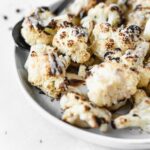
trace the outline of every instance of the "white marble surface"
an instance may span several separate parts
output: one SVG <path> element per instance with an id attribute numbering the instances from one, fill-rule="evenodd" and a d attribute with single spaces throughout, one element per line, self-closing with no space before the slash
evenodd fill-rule
<path id="1" fill-rule="evenodd" d="M 38 0 L 33 1 L 27 0 L 1 0 L 0 9 L 0 69 L 0 150 L 57 150 L 61 149 L 62 150 L 80 150 L 78 149 L 87 150 L 105 150 L 107 149 L 88 143 L 84 142 L 79 139 L 73 137 L 69 135 L 61 130 L 57 128 L 47 120 L 40 115 L 28 102 L 21 92 L 21 91 L 16 82 L 14 69 L 13 68 L 13 57 L 14 45 L 11 36 L 11 31 L 8 29 L 13 26 L 15 22 L 21 18 L 25 12 L 25 10 L 37 5 L 54 3 L 56 1 L 54 0 Z M 18 14 L 15 12 L 16 8 L 20 8 L 22 11 Z M 4 21 L 3 16 L 8 15 L 8 20 Z"/>

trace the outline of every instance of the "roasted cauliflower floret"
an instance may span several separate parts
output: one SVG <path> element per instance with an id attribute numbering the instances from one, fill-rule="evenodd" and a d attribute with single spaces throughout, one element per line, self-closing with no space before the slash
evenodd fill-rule
<path id="1" fill-rule="evenodd" d="M 123 56 L 121 52 L 121 49 L 118 48 L 113 50 L 114 51 L 109 51 L 104 54 L 104 57 L 105 61 L 113 61 L 113 60 L 117 62 L 119 62 L 128 66 L 128 67 L 135 68 L 138 70 L 139 69 L 144 67 L 144 63 L 143 63 L 145 59 L 145 58 L 149 52 L 150 48 L 150 44 L 147 42 L 138 42 L 136 48 L 134 49 L 127 50 Z M 148 62 L 146 63 L 146 67 L 150 67 L 150 63 L 148 59 Z"/>
<path id="2" fill-rule="evenodd" d="M 91 32 L 95 24 L 105 23 L 109 23 L 111 25 L 116 27 L 117 26 L 121 23 L 121 11 L 118 5 L 116 4 L 112 4 L 108 6 L 106 4 L 102 3 L 99 4 L 95 6 L 96 7 L 90 9 L 87 16 L 81 20 L 81 25 L 82 23 L 83 27 L 87 28 L 89 30 L 89 34 Z"/>
<path id="3" fill-rule="evenodd" d="M 48 30 L 51 30 L 51 34 L 49 34 L 46 32 L 46 28 L 44 28 L 45 25 L 46 27 L 49 21 L 53 16 L 49 9 L 44 7 L 41 7 L 36 9 L 28 16 L 27 16 L 23 22 L 22 26 L 21 33 L 27 44 L 28 43 L 30 45 L 39 44 L 37 43 L 46 44 L 50 44 L 52 41 L 53 33 L 51 29 Z"/>
<path id="4" fill-rule="evenodd" d="M 61 107 L 64 111 L 62 118 L 65 121 L 69 123 L 80 127 L 87 128 L 87 127 L 94 128 L 99 128 L 102 132 L 107 131 L 108 127 L 109 122 L 110 124 L 111 118 L 111 114 L 108 110 L 104 108 L 100 108 L 88 101 L 86 97 L 83 96 L 76 93 L 71 92 L 61 97 L 60 103 Z"/>
<path id="5" fill-rule="evenodd" d="M 89 60 L 90 56 L 90 54 L 88 50 L 88 44 L 87 46 L 88 38 L 88 34 L 85 28 L 75 26 L 73 27 L 60 28 L 54 37 L 53 42 L 53 46 L 59 48 L 60 52 L 66 55 L 71 57 L 72 61 L 79 63 L 83 63 Z"/>
<path id="6" fill-rule="evenodd" d="M 86 84 L 89 91 L 88 94 L 89 99 L 94 103 L 99 106 L 102 107 L 104 106 L 109 108 L 110 107 L 114 105 L 116 105 L 121 101 L 129 98 L 134 94 L 135 94 L 139 80 L 139 76 L 137 72 L 133 71 L 125 65 L 121 64 L 122 63 L 110 62 L 105 62 L 101 64 L 94 66 L 91 70 L 91 74 L 86 80 Z"/>
<path id="7" fill-rule="evenodd" d="M 145 58 L 149 51 L 149 43 L 147 42 L 139 42 L 135 50 L 127 50 L 124 55 L 121 55 L 121 53 L 118 49 L 114 49 L 116 50 L 106 52 L 104 56 L 105 60 L 110 62 L 114 61 L 125 65 L 134 71 L 138 72 L 140 76 L 140 80 L 138 86 L 138 87 L 142 88 L 143 87 L 147 87 L 150 80 L 150 67 L 149 65 L 150 63 L 147 63 L 145 66 L 143 63 Z"/>
<path id="8" fill-rule="evenodd" d="M 132 0 L 131 2 L 131 4 L 129 0 L 130 5 L 132 6 L 131 14 L 130 12 L 128 19 L 128 24 L 135 24 L 141 27 L 144 27 L 146 22 L 147 22 L 147 20 L 150 16 L 150 7 L 149 9 L 150 5 L 150 1 L 148 0 L 143 0 L 145 1 L 140 0 L 137 0 L 133 2 Z"/>
<path id="9" fill-rule="evenodd" d="M 65 88 L 66 88 L 63 83 L 65 82 L 65 78 L 66 70 L 70 62 L 70 60 L 67 56 L 65 57 L 61 56 L 63 55 L 58 55 L 56 50 L 54 48 L 44 45 L 36 45 L 31 47 L 31 50 L 26 63 L 25 66 L 26 70 L 27 68 L 28 76 L 28 80 L 32 85 L 37 87 L 42 90 L 45 94 L 54 98 L 58 98 L 63 91 L 64 93 Z"/>
<path id="10" fill-rule="evenodd" d="M 134 51 L 134 49 L 128 50 L 126 52 L 121 58 L 122 63 L 127 65 L 131 67 L 137 67 L 135 68 L 143 67 L 143 62 L 145 58 L 145 57 L 147 54 L 149 50 L 150 46 L 148 42 L 140 42 L 136 45 L 138 46 L 136 47 Z"/>
<path id="11" fill-rule="evenodd" d="M 82 13 L 83 14 L 87 13 L 89 9 L 93 7 L 101 1 L 93 0 L 81 0 L 83 1 L 79 0 L 75 0 L 69 7 L 67 10 L 68 13 L 72 14 L 77 16 L 78 15 Z"/>
<path id="12" fill-rule="evenodd" d="M 122 56 L 120 60 L 122 61 L 120 62 L 126 65 L 131 68 L 131 69 L 136 71 L 139 72 L 140 77 L 140 81 L 139 82 L 138 87 L 142 88 L 143 87 L 147 87 L 149 83 L 150 79 L 150 70 L 149 63 L 146 65 L 143 64 L 145 58 L 149 51 L 149 43 L 147 42 L 140 42 L 137 46 L 135 50 L 130 50 L 126 51 L 125 55 Z"/>
<path id="13" fill-rule="evenodd" d="M 67 14 L 58 16 L 54 16 L 50 11 L 48 8 L 42 7 L 38 7 L 40 8 L 37 8 L 30 14 L 26 17 L 25 18 L 22 25 L 21 33 L 26 42 L 27 43 L 32 46 L 32 45 L 39 44 L 45 44 L 50 45 L 52 42 L 53 37 L 56 33 L 56 32 L 59 28 L 60 27 L 72 26 L 74 24 L 78 24 L 79 21 L 78 20 L 75 16 Z"/>
<path id="14" fill-rule="evenodd" d="M 135 105 L 133 109 L 129 112 L 130 113 L 119 117 L 114 120 L 112 126 L 118 129 L 119 129 L 131 127 L 139 127 L 144 130 L 150 132 L 150 116 L 149 118 L 150 114 L 150 99 L 146 94 L 144 91 L 140 90 L 138 90 L 134 96 L 135 100 Z"/>
<path id="15" fill-rule="evenodd" d="M 132 10 L 130 14 L 129 15 L 128 20 L 128 24 L 135 24 L 141 27 L 144 31 L 144 38 L 149 41 L 150 39 L 150 0 L 144 0 L 146 1 L 138 0 L 137 1 L 131 2 L 130 5 L 132 6 Z"/>
<path id="16" fill-rule="evenodd" d="M 111 25 L 107 23 L 102 23 L 96 25 L 93 31 L 93 37 L 91 42 L 93 43 L 92 46 L 93 51 L 95 55 L 99 57 L 99 58 L 103 60 L 104 58 L 105 53 L 111 50 L 112 52 L 114 49 L 118 49 L 119 50 L 124 54 L 126 50 L 131 49 L 135 49 L 136 45 L 139 40 L 141 32 L 141 30 L 138 26 L 132 25 L 126 28 L 121 29 L 123 28 L 116 29 L 118 30 L 113 29 Z"/>

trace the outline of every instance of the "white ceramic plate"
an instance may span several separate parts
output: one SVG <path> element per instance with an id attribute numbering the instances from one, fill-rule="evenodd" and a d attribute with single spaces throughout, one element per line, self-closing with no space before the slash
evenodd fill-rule
<path id="1" fill-rule="evenodd" d="M 61 112 L 58 101 L 54 101 L 52 102 L 50 98 L 48 96 L 40 94 L 40 91 L 34 87 L 33 87 L 28 83 L 27 78 L 27 73 L 25 69 L 24 70 L 24 65 L 28 55 L 28 52 L 23 51 L 19 48 L 15 48 L 15 52 L 14 59 L 16 75 L 19 84 L 25 96 L 29 101 L 42 115 L 43 116 L 62 129 L 75 136 L 80 139 L 106 147 L 116 148 L 121 149 L 143 149 L 150 149 L 150 134 L 146 133 L 142 133 L 139 129 L 134 129 L 114 130 L 110 129 L 109 133 L 104 134 L 100 133 L 98 129 L 97 130 L 85 129 L 81 129 L 70 125 L 62 121 L 61 120 Z"/>

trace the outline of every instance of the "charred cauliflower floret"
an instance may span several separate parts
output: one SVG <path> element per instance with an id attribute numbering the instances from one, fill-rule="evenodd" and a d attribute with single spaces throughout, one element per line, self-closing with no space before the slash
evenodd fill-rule
<path id="1" fill-rule="evenodd" d="M 150 99 L 146 94 L 144 91 L 140 90 L 138 90 L 134 96 L 135 100 L 135 105 L 133 109 L 129 112 L 130 113 L 119 117 L 114 120 L 112 124 L 113 126 L 114 127 L 118 129 L 126 128 L 131 127 L 139 127 L 144 130 L 150 132 L 150 116 L 149 118 L 150 114 Z"/>
<path id="2" fill-rule="evenodd" d="M 111 118 L 111 113 L 107 110 L 104 108 L 100 108 L 88 101 L 87 102 L 87 98 L 79 94 L 70 92 L 71 93 L 68 93 L 61 98 L 60 103 L 61 107 L 64 111 L 62 118 L 65 121 L 71 124 L 81 127 L 86 128 L 90 127 L 91 128 L 99 128 L 102 132 L 107 131 L 108 127 L 109 122 L 110 124 Z"/>
<path id="3" fill-rule="evenodd" d="M 128 24 L 135 24 L 141 27 L 144 31 L 144 38 L 149 41 L 150 39 L 150 0 L 144 0 L 146 1 L 138 0 L 137 1 L 131 2 L 130 5 L 131 5 L 133 10 L 131 12 L 129 15 L 128 20 Z"/>
<path id="4" fill-rule="evenodd" d="M 133 6 L 132 7 L 131 13 L 129 14 L 128 21 L 129 24 L 135 24 L 141 27 L 144 27 L 147 20 L 150 16 L 149 11 L 150 13 L 150 7 L 149 9 L 150 5 L 150 0 L 143 0 L 145 1 L 140 0 L 136 0 L 134 1 L 135 2 L 131 1 L 131 4 L 129 0 L 129 5 Z"/>
<path id="5" fill-rule="evenodd" d="M 57 17 L 52 14 L 49 9 L 44 7 L 40 7 L 40 8 L 35 9 L 31 14 L 24 19 L 22 26 L 21 33 L 26 42 L 27 43 L 32 46 L 32 45 L 39 44 L 45 44 L 50 45 L 52 42 L 53 37 L 58 29 L 59 27 L 66 26 L 70 26 L 73 24 L 79 24 L 76 22 L 78 22 L 76 17 L 72 15 L 63 15 L 57 16 Z"/>
<path id="6" fill-rule="evenodd" d="M 150 80 L 150 69 L 149 64 L 145 65 L 143 63 L 145 58 L 149 51 L 149 43 L 147 42 L 140 42 L 137 46 L 135 50 L 130 50 L 126 51 L 125 55 L 122 56 L 120 60 L 122 61 L 120 62 L 126 65 L 132 69 L 138 72 L 139 72 L 140 77 L 140 81 L 139 82 L 138 87 L 142 88 L 143 87 L 147 87 Z"/>
<path id="7" fill-rule="evenodd" d="M 71 57 L 72 61 L 79 63 L 83 63 L 89 60 L 90 56 L 90 53 L 88 51 L 88 44 L 87 46 L 88 38 L 88 34 L 85 28 L 79 27 L 80 26 L 76 26 L 72 27 L 60 28 L 54 37 L 53 42 L 53 46 L 57 47 L 60 51 L 62 53 Z"/>
<path id="8" fill-rule="evenodd" d="M 122 63 L 123 63 L 131 67 L 137 67 L 135 68 L 142 67 L 143 67 L 143 62 L 145 58 L 145 56 L 146 56 L 148 52 L 150 47 L 149 48 L 149 43 L 147 42 L 140 42 L 136 45 L 138 46 L 134 49 L 128 50 L 126 52 L 121 58 Z"/>
<path id="9" fill-rule="evenodd" d="M 25 66 L 26 70 L 27 68 L 28 76 L 28 80 L 32 85 L 37 87 L 42 90 L 45 94 L 54 98 L 58 98 L 63 91 L 64 93 L 65 87 L 63 83 L 65 82 L 65 78 L 66 70 L 70 62 L 70 59 L 67 57 L 63 57 L 62 55 L 58 55 L 54 48 L 44 45 L 36 45 L 31 47 L 31 50 L 26 63 Z"/>
<path id="10" fill-rule="evenodd" d="M 119 50 L 124 54 L 126 50 L 131 49 L 135 49 L 136 45 L 139 40 L 141 32 L 141 30 L 138 26 L 134 25 L 132 25 L 126 28 L 118 28 L 117 30 L 113 29 L 111 25 L 107 23 L 102 23 L 96 25 L 93 31 L 92 44 L 92 48 L 95 55 L 99 57 L 99 58 L 103 60 L 104 58 L 105 53 L 111 50 L 112 51 L 116 49 Z"/>
<path id="11" fill-rule="evenodd" d="M 150 63 L 147 63 L 145 66 L 143 62 L 144 62 L 145 58 L 149 51 L 149 43 L 147 42 L 139 42 L 137 45 L 137 47 L 135 49 L 127 50 L 123 56 L 120 51 L 118 49 L 114 49 L 116 50 L 106 52 L 104 56 L 105 60 L 106 61 L 110 62 L 114 61 L 122 64 L 126 66 L 134 71 L 138 72 L 140 76 L 140 80 L 138 86 L 138 87 L 142 88 L 143 87 L 147 87 L 150 80 L 150 67 L 149 65 Z"/>
<path id="12" fill-rule="evenodd" d="M 45 31 L 44 25 L 45 26 L 47 25 L 49 21 L 53 16 L 49 9 L 44 7 L 41 7 L 36 9 L 35 8 L 34 12 L 33 12 L 28 16 L 27 16 L 23 22 L 22 26 L 21 33 L 27 44 L 28 43 L 30 45 L 39 44 L 37 43 L 46 44 L 50 44 L 52 41 L 52 36 L 53 32 L 51 30 L 51 34 L 47 34 Z"/>
<path id="13" fill-rule="evenodd" d="M 75 0 L 69 7 L 67 10 L 68 13 L 72 14 L 77 16 L 78 15 L 82 13 L 83 14 L 87 13 L 89 9 L 93 7 L 101 1 L 93 0 Z"/>
<path id="14" fill-rule="evenodd" d="M 91 73 L 87 79 L 86 80 L 86 84 L 89 91 L 88 94 L 88 96 L 90 100 L 91 101 L 97 105 L 101 107 L 105 106 L 106 107 L 113 107 L 111 106 L 116 105 L 121 101 L 129 98 L 134 94 L 135 94 L 139 80 L 139 76 L 137 72 L 133 71 L 127 66 L 120 63 L 112 62 L 105 62 L 103 63 L 95 66 L 91 69 Z"/>
<path id="15" fill-rule="evenodd" d="M 81 20 L 81 22 L 82 26 L 88 29 L 90 34 L 90 32 L 91 32 L 95 24 L 105 23 L 109 23 L 111 25 L 116 27 L 117 26 L 121 23 L 121 11 L 118 5 L 116 4 L 112 4 L 108 6 L 106 4 L 102 3 L 99 4 L 95 6 L 96 7 L 90 9 L 87 16 Z"/>
<path id="16" fill-rule="evenodd" d="M 144 63 L 143 63 L 147 54 L 148 54 L 150 49 L 150 44 L 148 42 L 144 42 L 140 41 L 142 42 L 138 42 L 136 48 L 134 49 L 130 49 L 126 51 L 124 55 L 122 55 L 121 50 L 122 49 L 117 48 L 112 51 L 109 51 L 104 54 L 104 57 L 105 61 L 113 61 L 113 60 L 117 62 L 119 62 L 128 66 L 128 67 L 132 67 L 133 69 L 133 67 L 137 69 L 144 67 Z M 150 67 L 150 63 L 149 60 L 146 64 L 147 67 Z"/>

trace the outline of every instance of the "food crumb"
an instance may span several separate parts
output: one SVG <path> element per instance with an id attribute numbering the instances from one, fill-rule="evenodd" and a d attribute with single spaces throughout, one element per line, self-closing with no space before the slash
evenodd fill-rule
<path id="1" fill-rule="evenodd" d="M 4 134 L 7 135 L 7 131 L 5 131 Z"/>
<path id="2" fill-rule="evenodd" d="M 8 16 L 4 15 L 3 18 L 4 20 L 8 20 Z"/>
<path id="3" fill-rule="evenodd" d="M 44 140 L 40 139 L 40 143 L 43 143 L 43 141 Z"/>
<path id="4" fill-rule="evenodd" d="M 21 11 L 21 9 L 17 8 L 16 11 L 16 13 L 20 13 Z"/>
<path id="5" fill-rule="evenodd" d="M 14 29 L 11 27 L 9 27 L 8 30 L 11 31 Z"/>

